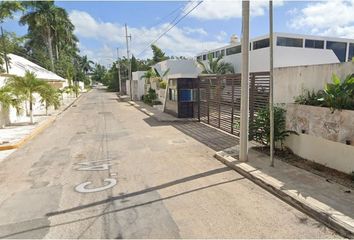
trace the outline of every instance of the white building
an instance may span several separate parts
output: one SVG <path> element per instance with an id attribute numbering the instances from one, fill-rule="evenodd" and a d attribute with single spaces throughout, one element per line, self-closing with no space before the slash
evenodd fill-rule
<path id="1" fill-rule="evenodd" d="M 336 63 L 350 61 L 354 56 L 354 39 L 337 38 L 283 33 L 274 33 L 274 68 L 323 64 Z M 269 71 L 269 35 L 265 35 L 250 40 L 250 72 L 256 72 Z M 224 61 L 232 64 L 236 73 L 241 72 L 241 43 L 233 39 L 232 43 L 226 46 L 219 48 L 203 52 L 197 55 L 197 59 L 202 60 L 207 60 L 209 54 L 216 58 L 220 56 L 223 56 Z"/>
<path id="2" fill-rule="evenodd" d="M 0 87 L 4 86 L 8 78 L 12 76 L 18 76 L 23 77 L 27 71 L 33 72 L 39 80 L 45 81 L 57 88 L 60 89 L 68 85 L 68 81 L 65 79 L 46 69 L 20 56 L 12 54 L 8 54 L 9 60 L 9 73 L 0 73 Z M 0 105 L 0 127 L 7 124 L 20 122 L 28 120 L 24 110 L 24 114 L 18 115 L 16 113 L 16 109 L 10 108 L 8 113 L 6 113 L 2 110 Z M 44 112 L 44 107 L 41 105 L 39 96 L 35 96 L 36 101 L 34 105 L 34 113 Z M 1 66 L 6 70 L 6 65 Z M 24 109 L 29 108 L 24 105 Z"/>
<path id="3" fill-rule="evenodd" d="M 132 72 L 132 90 L 133 100 L 141 100 L 143 95 L 145 94 L 145 78 L 143 78 L 143 75 L 147 72 L 145 71 L 135 71 L 137 72 Z M 128 80 L 126 80 L 126 85 L 127 93 L 130 97 L 130 81 Z"/>

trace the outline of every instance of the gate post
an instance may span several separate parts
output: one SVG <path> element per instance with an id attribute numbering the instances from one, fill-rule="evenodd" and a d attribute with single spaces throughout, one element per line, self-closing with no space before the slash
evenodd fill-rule
<path id="1" fill-rule="evenodd" d="M 249 94 L 250 92 L 249 105 L 249 111 L 250 111 L 249 115 L 250 117 L 249 122 L 252 123 L 253 123 L 254 117 L 255 108 L 254 110 L 255 103 L 254 105 L 255 99 L 254 100 L 255 96 L 254 94 L 255 88 L 255 73 L 250 73 L 250 87 Z M 250 131 L 251 131 L 250 127 L 249 130 Z"/>
<path id="2" fill-rule="evenodd" d="M 201 80 L 199 76 L 198 76 L 197 80 L 198 94 L 198 120 L 200 123 L 200 97 L 201 99 L 200 94 L 200 80 Z"/>

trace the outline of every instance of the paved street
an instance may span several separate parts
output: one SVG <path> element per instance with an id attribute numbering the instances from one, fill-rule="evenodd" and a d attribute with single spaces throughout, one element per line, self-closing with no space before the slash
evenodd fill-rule
<path id="1" fill-rule="evenodd" d="M 127 103 L 118 102 L 115 94 L 96 89 L 80 97 L 78 102 L 61 115 L 48 129 L 0 163 L 0 237 L 5 238 L 252 238 L 335 238 L 340 237 L 321 224 L 305 215 L 225 166 L 213 158 L 214 150 L 186 134 L 177 127 L 158 123 Z"/>

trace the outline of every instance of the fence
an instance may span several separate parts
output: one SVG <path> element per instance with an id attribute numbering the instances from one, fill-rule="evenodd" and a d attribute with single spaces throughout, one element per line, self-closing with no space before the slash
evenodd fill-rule
<path id="1" fill-rule="evenodd" d="M 199 121 L 206 123 L 230 133 L 239 136 L 239 129 L 238 127 L 240 119 L 241 87 L 241 74 L 230 74 L 226 75 L 207 75 L 199 77 L 199 85 L 198 90 L 199 94 L 198 115 Z M 267 105 L 269 101 L 269 72 L 257 72 L 253 73 L 250 73 L 249 92 L 249 116 L 250 122 L 252 122 L 257 111 Z"/>

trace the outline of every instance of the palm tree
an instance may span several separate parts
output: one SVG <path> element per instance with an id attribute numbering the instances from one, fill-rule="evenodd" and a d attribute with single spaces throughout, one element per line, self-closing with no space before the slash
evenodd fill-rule
<path id="1" fill-rule="evenodd" d="M 17 94 L 16 90 L 12 89 L 8 86 L 6 85 L 0 88 L 0 103 L 2 110 L 8 110 L 9 108 L 10 107 L 14 107 L 16 110 L 18 115 L 21 110 L 22 110 L 21 105 L 21 104 L 23 101 L 23 99 L 19 96 Z"/>
<path id="2" fill-rule="evenodd" d="M 30 123 L 32 124 L 34 123 L 33 118 L 33 106 L 34 98 L 33 94 L 36 93 L 40 94 L 44 92 L 46 89 L 50 87 L 49 84 L 36 78 L 35 74 L 31 72 L 27 71 L 24 77 L 22 77 L 14 76 L 8 79 L 7 84 L 7 85 L 13 89 L 16 89 L 29 103 Z"/>
<path id="3" fill-rule="evenodd" d="M 92 64 L 94 64 L 94 62 L 90 60 L 89 61 L 86 55 L 82 57 L 80 61 L 80 64 L 81 68 L 85 74 L 86 74 L 93 69 L 91 65 Z"/>
<path id="4" fill-rule="evenodd" d="M 197 60 L 198 63 L 202 68 L 203 69 L 202 74 L 225 74 L 234 73 L 234 69 L 232 65 L 232 64 L 221 61 L 222 60 L 222 56 L 220 56 L 216 59 L 214 60 L 211 54 L 208 55 L 208 60 L 207 64 L 201 61 L 202 60 Z"/>
<path id="5" fill-rule="evenodd" d="M 50 106 L 54 106 L 55 109 L 58 109 L 60 106 L 60 92 L 53 87 L 49 85 L 48 87 L 43 89 L 44 90 L 40 93 L 41 99 L 42 100 L 40 100 L 43 105 L 43 103 L 45 104 L 46 114 L 48 117 L 48 109 Z"/>
<path id="6" fill-rule="evenodd" d="M 42 1 L 34 2 L 34 1 L 27 4 L 27 7 L 32 10 L 28 12 L 20 18 L 20 24 L 23 25 L 28 24 L 28 32 L 33 34 L 31 36 L 36 36 L 42 39 L 46 45 L 49 57 L 51 64 L 51 70 L 54 71 L 54 59 L 52 43 L 53 41 L 53 31 L 55 11 L 56 8 L 53 1 Z"/>

